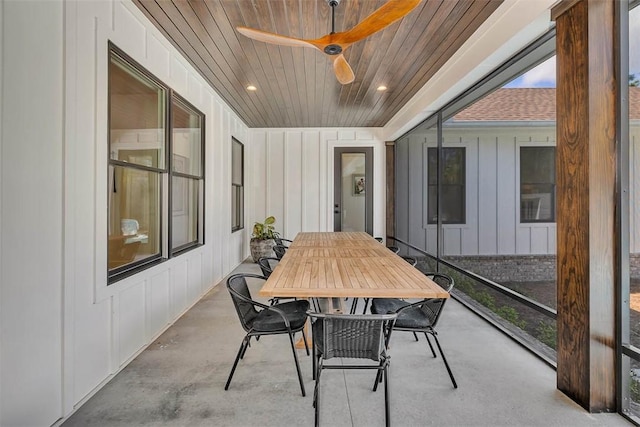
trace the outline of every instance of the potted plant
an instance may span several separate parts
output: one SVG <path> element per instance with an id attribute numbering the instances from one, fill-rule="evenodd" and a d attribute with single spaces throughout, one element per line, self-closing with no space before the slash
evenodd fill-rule
<path id="1" fill-rule="evenodd" d="M 269 257 L 273 255 L 273 247 L 275 243 L 274 238 L 279 237 L 279 233 L 275 229 L 273 225 L 276 221 L 275 216 L 269 216 L 262 222 L 254 222 L 253 230 L 250 242 L 250 251 L 254 262 L 256 262 L 262 257 Z"/>

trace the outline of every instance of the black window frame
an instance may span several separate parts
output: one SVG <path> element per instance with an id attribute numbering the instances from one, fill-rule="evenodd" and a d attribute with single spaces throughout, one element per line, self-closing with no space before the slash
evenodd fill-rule
<path id="1" fill-rule="evenodd" d="M 158 204 L 160 212 L 158 228 L 159 252 L 147 258 L 139 260 L 111 269 L 107 268 L 107 285 L 111 285 L 127 277 L 131 276 L 181 254 L 204 245 L 205 163 L 205 139 L 206 115 L 112 42 L 108 41 L 107 64 L 110 64 L 113 56 L 124 62 L 134 71 L 155 84 L 163 90 L 164 147 L 163 158 L 164 165 L 155 167 L 132 163 L 112 158 L 111 151 L 111 90 L 109 82 L 107 89 L 107 157 L 108 169 L 118 167 L 127 168 L 159 174 L 159 197 Z M 173 171 L 172 154 L 172 107 L 174 99 L 201 117 L 201 162 L 199 175 L 178 173 Z M 172 238 L 171 220 L 172 216 L 172 181 L 174 176 L 184 178 L 199 180 L 197 240 L 173 249 L 171 242 Z M 110 206 L 107 206 L 107 220 L 111 221 Z M 108 228 L 104 231 L 109 236 Z M 107 250 L 107 264 L 109 255 Z"/>
<path id="2" fill-rule="evenodd" d="M 519 185 L 519 195 L 520 215 L 519 219 L 521 224 L 550 223 L 556 223 L 556 191 L 557 179 L 555 169 L 557 154 L 556 146 L 520 146 L 519 154 L 520 162 Z M 553 152 L 553 163 L 551 170 L 553 173 L 553 182 L 543 182 L 523 181 L 523 175 L 522 158 L 529 158 L 529 156 L 523 156 L 523 151 L 528 149 L 543 150 L 549 150 Z M 522 191 L 525 185 L 529 185 L 542 188 L 543 187 L 550 187 L 551 203 L 550 209 L 551 213 L 551 218 L 537 219 L 523 219 L 523 195 L 528 193 Z"/>
<path id="3" fill-rule="evenodd" d="M 175 256 L 194 248 L 204 244 L 204 215 L 205 193 L 204 189 L 205 157 L 205 114 L 199 111 L 196 107 L 175 91 L 170 90 L 170 95 L 167 101 L 169 112 L 169 151 L 168 155 L 169 183 L 169 216 L 172 220 L 174 185 L 174 178 L 178 178 L 187 179 L 196 182 L 198 198 L 197 203 L 197 235 L 196 240 L 174 247 L 173 242 L 174 238 L 172 222 L 169 222 L 169 246 L 171 255 Z M 200 157 L 199 174 L 196 174 L 176 171 L 174 167 L 173 157 L 174 153 L 173 134 L 173 106 L 174 102 L 182 104 L 182 108 L 188 110 L 200 117 Z"/>
<path id="4" fill-rule="evenodd" d="M 438 167 L 434 172 L 432 167 L 428 167 L 427 172 L 428 209 L 427 216 L 429 225 L 434 225 L 438 224 L 438 211 L 442 212 L 446 210 L 443 205 L 438 209 L 437 199 L 439 190 L 442 194 L 451 188 L 460 188 L 460 218 L 453 220 L 442 220 L 442 224 L 462 225 L 466 224 L 466 147 L 444 147 L 440 150 L 436 147 L 429 147 L 427 150 L 427 165 L 432 166 L 434 162 L 432 162 L 432 156 L 436 157 L 435 163 L 442 162 L 440 166 L 440 189 L 438 186 Z M 442 161 L 446 158 L 445 151 L 460 151 L 462 163 L 460 170 L 461 176 L 459 177 L 460 183 L 454 184 L 447 184 L 443 182 L 444 170 L 446 167 Z M 440 195 L 440 203 L 446 203 Z M 436 195 L 432 198 L 432 191 Z M 443 155 L 438 159 L 439 153 Z"/>
<path id="5" fill-rule="evenodd" d="M 244 191 L 245 169 L 245 159 L 244 144 L 234 137 L 232 137 L 232 161 L 231 174 L 232 198 L 231 202 L 232 206 L 232 227 L 231 229 L 232 233 L 244 229 Z M 235 144 L 238 144 L 240 148 L 240 153 L 241 157 L 240 162 L 241 172 L 240 170 L 241 182 L 239 183 L 234 183 L 234 177 L 236 174 L 234 170 L 236 163 L 234 156 L 235 150 L 233 149 Z M 236 214 L 234 219 L 233 211 L 234 206 Z"/>

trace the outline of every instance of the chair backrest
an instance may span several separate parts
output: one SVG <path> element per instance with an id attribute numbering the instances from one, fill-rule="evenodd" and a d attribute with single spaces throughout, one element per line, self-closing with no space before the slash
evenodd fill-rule
<path id="1" fill-rule="evenodd" d="M 374 237 L 374 239 L 380 243 L 383 243 L 383 239 L 384 241 L 383 237 Z"/>
<path id="2" fill-rule="evenodd" d="M 404 260 L 410 264 L 415 267 L 417 264 L 417 259 L 413 257 L 405 256 L 401 256 Z"/>
<path id="3" fill-rule="evenodd" d="M 247 283 L 246 278 L 252 278 L 266 280 L 266 278 L 262 276 L 251 274 L 237 274 L 228 278 L 227 283 L 227 288 L 229 291 L 237 313 L 243 328 L 248 332 L 251 328 L 254 320 L 258 313 L 253 302 Z"/>
<path id="4" fill-rule="evenodd" d="M 393 246 L 388 246 L 387 248 L 393 252 L 397 254 L 399 253 L 400 249 L 399 247 Z"/>
<path id="5" fill-rule="evenodd" d="M 287 245 L 293 242 L 291 240 L 279 237 L 274 237 L 274 242 L 275 240 L 276 245 L 278 245 L 286 247 L 289 246 Z"/>
<path id="6" fill-rule="evenodd" d="M 262 270 L 263 276 L 268 278 L 273 271 L 276 265 L 278 264 L 279 260 L 278 258 L 270 257 L 262 257 L 258 259 L 258 264 Z"/>
<path id="7" fill-rule="evenodd" d="M 433 328 L 435 327 L 442 312 L 444 306 L 448 298 L 436 298 L 427 300 L 421 308 L 423 312 L 428 315 L 431 320 Z M 427 276 L 445 290 L 450 293 L 454 286 L 454 281 L 452 277 L 441 273 L 424 273 Z"/>
<path id="8" fill-rule="evenodd" d="M 284 255 L 285 255 L 287 248 L 287 247 L 280 245 L 274 245 L 273 250 L 278 260 L 281 260 Z"/>
<path id="9" fill-rule="evenodd" d="M 380 361 L 382 356 L 385 356 L 386 344 L 396 318 L 397 314 L 371 315 L 351 315 L 308 312 L 309 316 L 314 320 L 313 325 L 314 340 L 320 339 L 322 359 L 330 359 L 335 357 L 346 358 L 369 359 L 375 361 Z"/>

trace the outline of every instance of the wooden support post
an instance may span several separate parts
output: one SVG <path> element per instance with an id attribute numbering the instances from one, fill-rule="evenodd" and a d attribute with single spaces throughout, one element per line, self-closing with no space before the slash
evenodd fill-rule
<path id="1" fill-rule="evenodd" d="M 555 7 L 552 13 L 557 29 L 557 279 L 558 342 L 557 357 L 557 388 L 591 412 L 616 411 L 615 362 L 615 277 L 616 241 L 615 229 L 616 125 L 616 75 L 614 61 L 615 44 L 614 31 L 614 2 L 606 0 L 568 0 Z"/>

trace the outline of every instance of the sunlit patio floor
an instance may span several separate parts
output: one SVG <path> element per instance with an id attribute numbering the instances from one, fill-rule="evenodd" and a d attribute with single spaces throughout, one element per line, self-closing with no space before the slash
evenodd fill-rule
<path id="1" fill-rule="evenodd" d="M 298 350 L 307 392 L 302 398 L 287 336 L 269 336 L 253 342 L 238 367 L 229 390 L 224 392 L 224 385 L 244 334 L 225 286 L 221 283 L 217 286 L 70 417 L 63 426 L 309 426 L 313 424 L 311 358 L 302 350 Z M 439 327 L 439 337 L 458 383 L 458 389 L 453 388 L 441 359 L 432 357 L 424 337 L 417 343 L 411 334 L 395 333 L 391 344 L 391 396 L 392 426 L 626 426 L 631 424 L 618 414 L 590 414 L 557 390 L 554 370 L 452 299 L 446 306 Z M 372 393 L 373 371 L 327 371 L 323 373 L 321 389 L 321 426 L 384 426 L 384 395 L 382 389 Z M 244 263 L 235 272 L 259 272 L 255 263 Z"/>

